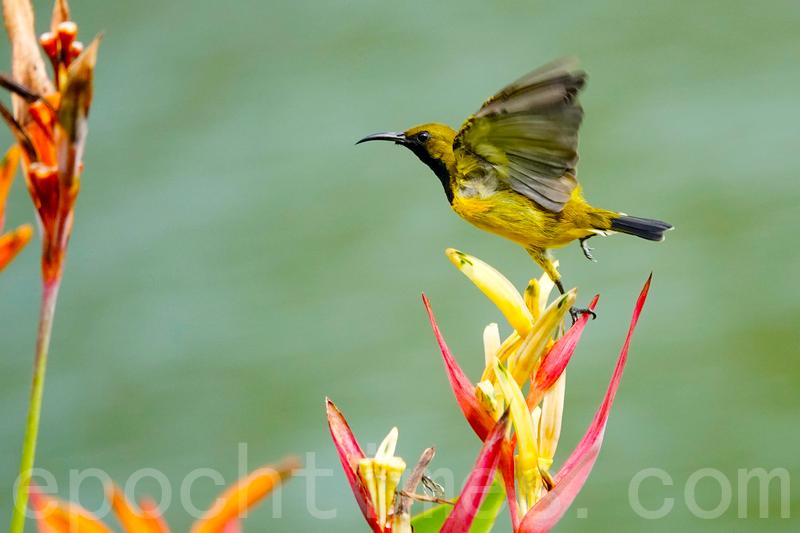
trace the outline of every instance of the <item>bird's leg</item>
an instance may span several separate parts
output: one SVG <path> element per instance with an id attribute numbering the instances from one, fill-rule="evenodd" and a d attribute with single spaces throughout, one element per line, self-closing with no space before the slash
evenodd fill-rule
<path id="1" fill-rule="evenodd" d="M 563 284 L 560 279 L 558 279 L 554 282 L 560 294 L 563 295 L 565 294 L 565 290 Z"/>
<path id="2" fill-rule="evenodd" d="M 532 258 L 543 270 L 559 289 L 562 294 L 564 294 L 563 285 L 560 284 L 560 275 L 548 250 L 537 248 L 527 248 L 527 251 Z"/>
<path id="3" fill-rule="evenodd" d="M 569 309 L 570 316 L 574 325 L 576 323 L 580 315 L 587 314 L 591 315 L 592 320 L 597 319 L 597 314 L 592 310 L 588 308 L 579 308 L 574 306 Z"/>
<path id="4" fill-rule="evenodd" d="M 580 246 L 583 252 L 585 257 L 589 260 L 593 262 L 597 262 L 597 261 L 590 252 L 594 249 L 590 247 L 586 244 L 587 240 L 597 235 L 592 233 L 591 235 L 579 239 Z"/>
<path id="5" fill-rule="evenodd" d="M 548 251 L 535 248 L 526 249 L 530 256 L 542 267 L 544 271 L 553 282 L 562 296 L 566 293 L 559 273 Z M 573 306 L 569 310 L 573 325 L 577 321 L 578 317 L 583 314 L 590 314 L 594 320 L 597 316 L 595 312 L 587 308 L 578 308 Z"/>

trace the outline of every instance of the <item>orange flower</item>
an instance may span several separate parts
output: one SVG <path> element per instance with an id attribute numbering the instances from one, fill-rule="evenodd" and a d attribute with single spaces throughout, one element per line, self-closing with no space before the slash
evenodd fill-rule
<path id="1" fill-rule="evenodd" d="M 294 458 L 288 458 L 276 465 L 262 467 L 252 472 L 224 491 L 207 512 L 191 527 L 191 533 L 230 533 L 239 531 L 239 518 L 248 510 L 260 502 L 284 481 L 290 477 L 295 469 L 299 468 L 299 462 Z M 99 518 L 80 507 L 45 494 L 33 485 L 30 491 L 31 501 L 41 533 L 113 533 Z M 143 500 L 138 509 L 126 498 L 122 490 L 113 485 L 107 491 L 114 512 L 125 533 L 169 533 L 169 529 L 152 501 Z"/>
<path id="2" fill-rule="evenodd" d="M 11 185 L 19 160 L 19 149 L 15 146 L 11 147 L 0 162 L 0 272 L 6 267 L 29 241 L 33 232 L 31 226 L 26 224 L 4 234 L 2 232 L 4 224 L 4 211 L 7 195 Z"/>
<path id="3" fill-rule="evenodd" d="M 59 280 L 72 226 L 75 201 L 79 191 L 88 115 L 92 97 L 93 75 L 99 43 L 98 37 L 86 48 L 77 40 L 78 27 L 69 17 L 69 9 L 66 0 L 58 0 L 55 5 L 50 32 L 45 33 L 36 42 L 33 26 L 33 13 L 28 0 L 4 0 L 6 25 L 12 46 L 12 61 L 13 79 L 1 77 L 0 84 L 13 93 L 14 115 L 0 103 L 0 111 L 22 151 L 22 161 L 28 188 L 41 223 L 43 234 L 42 268 L 45 284 Z M 40 43 L 53 67 L 53 82 L 46 77 L 44 63 L 38 48 Z"/>

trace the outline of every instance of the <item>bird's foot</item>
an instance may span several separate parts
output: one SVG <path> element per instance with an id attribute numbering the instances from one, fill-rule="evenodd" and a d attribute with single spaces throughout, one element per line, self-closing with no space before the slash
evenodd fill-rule
<path id="1" fill-rule="evenodd" d="M 572 323 L 575 324 L 580 316 L 581 315 L 587 314 L 591 315 L 592 320 L 597 319 L 597 314 L 593 310 L 586 308 L 578 308 L 573 306 L 569 310 L 570 315 L 572 319 Z"/>
<path id="2" fill-rule="evenodd" d="M 590 236 L 579 239 L 580 246 L 582 250 L 585 257 L 589 260 L 593 262 L 598 262 L 591 253 L 593 250 L 593 248 L 588 246 L 589 245 L 585 242 L 589 239 L 595 235 L 590 235 Z"/>

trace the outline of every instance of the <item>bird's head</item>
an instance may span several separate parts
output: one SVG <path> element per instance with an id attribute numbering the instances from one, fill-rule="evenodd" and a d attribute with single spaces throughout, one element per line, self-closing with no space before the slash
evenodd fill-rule
<path id="1" fill-rule="evenodd" d="M 436 123 L 429 123 L 410 128 L 404 132 L 386 132 L 370 135 L 359 140 L 356 144 L 376 140 L 389 141 L 404 146 L 410 150 L 435 173 L 444 186 L 448 199 L 452 201 L 452 197 L 450 189 L 450 173 L 455 169 L 455 160 L 453 150 L 453 142 L 457 132 L 447 125 Z"/>

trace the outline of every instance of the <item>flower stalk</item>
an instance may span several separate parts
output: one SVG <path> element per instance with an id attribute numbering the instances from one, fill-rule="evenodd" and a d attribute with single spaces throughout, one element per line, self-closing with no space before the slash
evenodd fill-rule
<path id="1" fill-rule="evenodd" d="M 34 366 L 30 400 L 23 443 L 15 500 L 10 528 L 10 533 L 20 533 L 24 532 L 25 512 L 28 502 L 30 481 L 34 463 L 41 411 L 47 361 L 56 306 L 60 283 L 60 278 L 52 282 L 44 284 L 43 288 L 34 362 Z"/>

